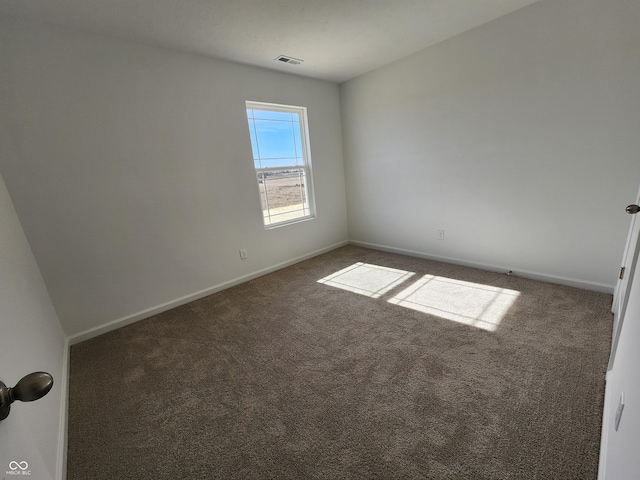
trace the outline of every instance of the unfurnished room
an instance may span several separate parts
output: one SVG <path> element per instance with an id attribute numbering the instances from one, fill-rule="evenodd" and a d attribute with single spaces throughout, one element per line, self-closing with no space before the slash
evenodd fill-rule
<path id="1" fill-rule="evenodd" d="M 0 0 L 0 478 L 69 479 L 573 479 L 630 480 L 640 478 L 640 382 L 636 371 L 640 361 L 640 219 L 640 2 L 631 0 Z"/>

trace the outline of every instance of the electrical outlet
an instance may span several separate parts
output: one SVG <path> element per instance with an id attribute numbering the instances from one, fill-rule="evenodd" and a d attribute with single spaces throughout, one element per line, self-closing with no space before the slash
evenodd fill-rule
<path id="1" fill-rule="evenodd" d="M 239 250 L 240 256 L 240 258 L 243 260 L 248 258 L 247 251 L 245 249 L 241 249 Z"/>
<path id="2" fill-rule="evenodd" d="M 445 234 L 444 230 L 437 230 L 437 239 L 440 240 L 444 240 L 444 234 Z"/>
<path id="3" fill-rule="evenodd" d="M 621 392 L 621 393 L 618 406 L 616 411 L 615 418 L 615 431 L 617 431 L 619 427 L 620 422 L 622 413 L 624 408 L 624 392 Z"/>

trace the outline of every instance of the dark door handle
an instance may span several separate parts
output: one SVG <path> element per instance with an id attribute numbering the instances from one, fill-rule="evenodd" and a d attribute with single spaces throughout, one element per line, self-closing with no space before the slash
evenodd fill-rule
<path id="1" fill-rule="evenodd" d="M 629 214 L 635 214 L 639 212 L 640 212 L 640 206 L 635 204 L 630 204 L 632 205 L 628 205 L 625 210 Z"/>
<path id="2" fill-rule="evenodd" d="M 53 385 L 53 379 L 51 375 L 45 372 L 34 372 L 22 378 L 15 387 L 11 388 L 7 387 L 4 383 L 0 381 L 0 420 L 4 419 L 10 414 L 10 404 L 17 400 L 27 402 L 36 400 L 47 394 L 51 389 Z"/>

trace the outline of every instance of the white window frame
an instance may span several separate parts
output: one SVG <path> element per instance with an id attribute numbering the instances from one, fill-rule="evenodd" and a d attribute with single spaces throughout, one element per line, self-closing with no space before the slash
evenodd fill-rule
<path id="1" fill-rule="evenodd" d="M 316 218 L 311 157 L 309 145 L 308 122 L 306 107 L 295 106 L 251 101 L 246 101 L 246 111 L 248 123 L 250 141 L 253 137 L 251 133 L 252 123 L 255 119 L 249 116 L 249 110 L 256 110 L 297 114 L 300 133 L 300 148 L 299 157 L 302 163 L 288 164 L 283 163 L 276 166 L 262 167 L 258 141 L 256 134 L 256 144 L 258 151 L 254 151 L 253 141 L 251 145 L 256 179 L 265 229 L 275 228 Z M 288 171 L 303 171 L 305 182 L 300 182 L 300 188 L 305 192 L 300 196 L 307 201 L 303 201 L 301 209 L 297 209 L 275 213 L 268 205 L 268 192 L 265 174 L 279 172 L 284 173 Z M 300 216 L 294 213 L 300 211 Z M 261 184 L 261 177 L 265 183 Z"/>

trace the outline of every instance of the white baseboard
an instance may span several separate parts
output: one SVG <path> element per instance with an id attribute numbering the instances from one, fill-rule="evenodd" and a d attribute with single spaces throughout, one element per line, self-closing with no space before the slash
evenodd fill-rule
<path id="1" fill-rule="evenodd" d="M 205 289 L 132 314 L 109 322 L 70 336 L 68 338 L 69 345 L 73 345 L 97 336 L 133 323 L 196 300 L 245 282 L 287 267 L 349 244 L 349 241 L 343 241 L 290 260 L 271 266 Z"/>
<path id="2" fill-rule="evenodd" d="M 613 294 L 615 286 L 611 285 L 558 276 L 525 270 L 516 270 L 506 267 L 472 262 L 456 258 L 442 256 L 398 248 L 364 242 L 351 239 L 350 244 L 367 248 L 421 258 L 485 270 L 505 273 L 511 271 L 515 275 L 530 279 L 569 286 L 609 294 Z"/>
<path id="3" fill-rule="evenodd" d="M 526 270 L 515 270 L 507 267 L 478 263 L 451 257 L 442 256 L 355 240 L 337 243 L 310 253 L 263 269 L 208 288 L 129 315 L 70 336 L 67 339 L 70 346 L 108 332 L 201 298 L 292 265 L 348 244 L 405 255 L 491 271 L 506 272 L 512 270 L 515 275 L 536 280 L 565 285 L 609 294 L 613 294 L 616 285 L 611 285 L 564 277 Z"/>

